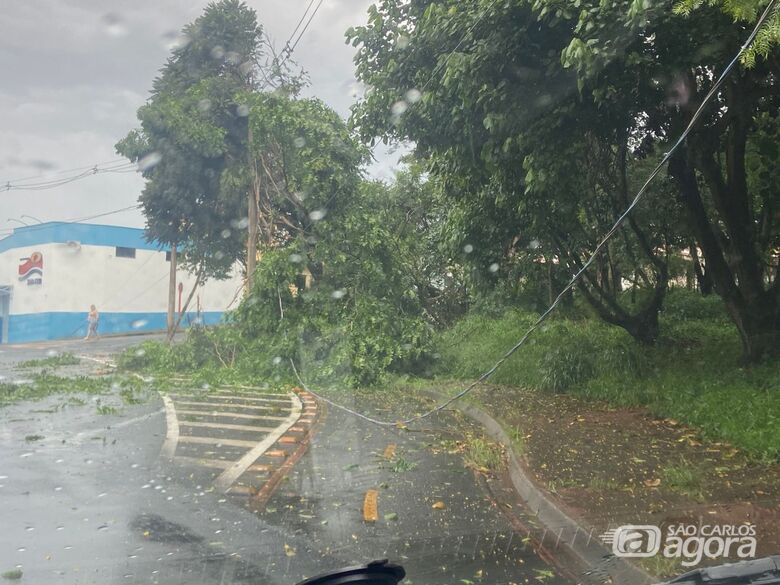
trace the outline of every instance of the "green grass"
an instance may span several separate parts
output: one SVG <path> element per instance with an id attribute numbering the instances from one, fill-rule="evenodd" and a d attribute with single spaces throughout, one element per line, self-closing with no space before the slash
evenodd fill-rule
<path id="1" fill-rule="evenodd" d="M 483 470 L 497 471 L 501 469 L 503 465 L 503 455 L 501 446 L 487 439 L 478 437 L 471 437 L 467 439 L 464 455 L 464 460 L 468 466 L 476 469 Z"/>
<path id="2" fill-rule="evenodd" d="M 745 368 L 739 366 L 741 348 L 734 326 L 725 319 L 712 299 L 701 299 L 702 307 L 697 307 L 696 300 L 680 295 L 661 318 L 661 337 L 655 347 L 641 347 L 624 331 L 593 319 L 571 320 L 559 318 L 548 322 L 496 372 L 490 382 L 527 387 L 543 391 L 566 392 L 593 400 L 602 400 L 617 406 L 644 406 L 657 416 L 674 418 L 700 429 L 706 438 L 729 442 L 759 460 L 774 461 L 780 458 L 780 364 L 777 360 Z M 441 377 L 473 380 L 489 368 L 529 327 L 537 315 L 512 311 L 499 318 L 471 315 L 439 336 L 440 363 L 436 372 Z"/>
<path id="3" fill-rule="evenodd" d="M 55 376 L 45 371 L 34 376 L 29 380 L 22 383 L 0 383 L 0 407 L 22 401 L 31 401 L 40 400 L 49 396 L 61 394 L 81 394 L 98 395 L 110 392 L 111 388 L 111 381 L 106 378 L 83 377 L 67 378 Z"/>
<path id="4" fill-rule="evenodd" d="M 80 359 L 70 353 L 63 353 L 40 359 L 27 360 L 18 364 L 17 368 L 54 367 L 76 365 L 80 364 Z"/>
<path id="5" fill-rule="evenodd" d="M 395 460 L 390 464 L 389 468 L 392 472 L 396 473 L 400 473 L 414 469 L 417 465 L 416 463 L 406 459 L 401 456 L 397 456 Z"/>
<path id="6" fill-rule="evenodd" d="M 704 496 L 703 490 L 704 482 L 702 471 L 694 467 L 684 461 L 679 464 L 664 467 L 661 472 L 662 478 L 666 485 L 673 491 L 692 498 L 696 500 L 703 500 Z"/>
<path id="7" fill-rule="evenodd" d="M 7 580 L 18 580 L 22 578 L 23 574 L 22 570 L 18 569 L 14 569 L 0 573 L 0 577 Z"/>

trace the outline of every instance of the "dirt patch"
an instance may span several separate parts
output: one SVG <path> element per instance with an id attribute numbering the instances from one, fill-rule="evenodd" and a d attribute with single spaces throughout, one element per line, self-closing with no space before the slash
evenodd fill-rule
<path id="1" fill-rule="evenodd" d="M 780 552 L 780 464 L 756 462 L 729 444 L 705 441 L 696 430 L 671 419 L 658 419 L 642 409 L 614 408 L 602 403 L 589 402 L 570 395 L 551 394 L 525 389 L 486 385 L 475 392 L 471 398 L 503 424 L 512 438 L 531 479 L 571 515 L 593 528 L 596 534 L 624 524 L 653 524 L 665 527 L 673 524 L 714 525 L 738 525 L 750 523 L 756 526 L 757 557 Z M 642 562 L 646 569 L 659 576 L 678 574 L 687 569 L 676 562 L 657 559 Z M 454 385 L 444 384 L 436 389 L 441 392 L 451 391 Z M 725 559 L 705 560 L 702 564 L 721 564 Z M 734 555 L 727 560 L 740 560 Z"/>

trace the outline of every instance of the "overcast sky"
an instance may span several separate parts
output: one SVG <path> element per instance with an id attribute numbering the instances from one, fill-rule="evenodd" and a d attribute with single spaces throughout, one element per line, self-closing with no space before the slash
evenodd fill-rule
<path id="1" fill-rule="evenodd" d="M 199 15 L 207 0 L 25 0 L 4 2 L 0 26 L 0 184 L 37 175 L 42 180 L 72 175 L 68 169 L 119 159 L 112 146 L 137 124 L 135 112 L 145 102 L 152 80 L 169 53 L 169 45 L 176 32 Z M 350 26 L 365 23 L 366 10 L 373 0 L 325 0 L 293 56 L 310 75 L 311 85 L 305 93 L 318 96 L 346 118 L 355 90 L 352 59 L 355 49 L 345 44 L 344 31 Z M 135 204 L 144 182 L 135 173 L 97 175 L 47 191 L 0 191 L 0 237 L 19 224 L 10 217 L 34 224 L 27 214 L 43 221 L 72 219 L 109 211 Z M 280 48 L 288 38 L 310 0 L 246 0 L 257 12 L 259 21 Z M 369 170 L 374 177 L 391 178 L 398 154 L 377 151 L 378 162 Z M 144 218 L 135 210 L 102 218 L 97 222 L 142 227 Z"/>

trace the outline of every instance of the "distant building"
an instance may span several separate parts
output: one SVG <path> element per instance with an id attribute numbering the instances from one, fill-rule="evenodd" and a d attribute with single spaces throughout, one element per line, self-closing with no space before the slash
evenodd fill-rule
<path id="1" fill-rule="evenodd" d="M 143 230 L 116 226 L 55 222 L 16 228 L 12 234 L 0 240 L 0 343 L 14 343 L 85 336 L 88 307 L 94 303 L 100 314 L 99 331 L 101 335 L 119 333 L 166 330 L 170 253 L 167 248 L 146 241 Z M 185 327 L 194 323 L 213 324 L 219 322 L 223 314 L 240 296 L 243 283 L 242 275 L 237 270 L 229 279 L 222 281 L 210 280 L 198 288 L 182 322 Z M 183 284 L 183 292 L 177 294 L 177 311 L 180 297 L 183 305 L 195 279 L 188 272 L 179 270 L 176 281 Z"/>

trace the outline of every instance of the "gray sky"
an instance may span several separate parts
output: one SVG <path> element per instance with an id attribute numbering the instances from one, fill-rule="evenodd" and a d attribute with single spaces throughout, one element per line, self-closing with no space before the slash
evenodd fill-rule
<path id="1" fill-rule="evenodd" d="M 3 3 L 3 15 L 0 21 L 0 129 L 0 184 L 27 177 L 42 180 L 73 175 L 65 170 L 119 159 L 112 146 L 136 124 L 135 112 L 147 97 L 152 80 L 167 57 L 172 35 L 199 15 L 207 0 L 10 0 Z M 344 32 L 348 27 L 363 23 L 370 0 L 325 0 L 293 57 L 310 73 L 311 85 L 305 93 L 317 96 L 346 117 L 356 89 L 352 60 L 354 49 L 345 44 Z M 42 191 L 0 191 L 0 238 L 18 223 L 7 219 L 30 215 L 44 221 L 72 219 L 134 205 L 143 186 L 142 178 L 133 173 L 95 175 L 54 189 Z M 279 47 L 284 44 L 307 5 L 309 0 L 246 0 L 257 12 L 259 21 Z M 370 170 L 372 177 L 391 178 L 398 154 L 377 151 L 378 162 Z M 130 211 L 102 218 L 97 222 L 141 227 L 144 219 L 138 211 Z"/>

